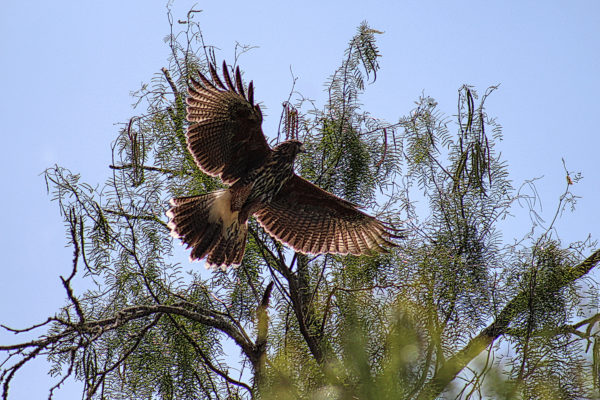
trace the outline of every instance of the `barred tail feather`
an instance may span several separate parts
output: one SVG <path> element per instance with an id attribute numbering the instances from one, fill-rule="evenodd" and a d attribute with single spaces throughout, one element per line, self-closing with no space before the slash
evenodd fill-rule
<path id="1" fill-rule="evenodd" d="M 221 267 L 223 269 L 231 265 L 240 265 L 244 254 L 247 232 L 247 226 L 246 222 L 240 224 L 238 220 L 238 212 L 231 212 L 231 194 L 229 190 L 225 189 L 198 196 L 174 198 L 170 201 L 171 208 L 166 213 L 169 219 L 168 226 L 171 230 L 171 236 L 182 240 L 191 249 L 190 261 L 200 260 L 207 256 L 207 268 Z"/>
<path id="2" fill-rule="evenodd" d="M 207 268 L 220 268 L 224 270 L 227 267 L 231 265 L 240 265 L 245 251 L 247 232 L 247 224 L 238 225 L 237 223 L 230 226 L 229 234 L 223 235 L 207 257 Z"/>

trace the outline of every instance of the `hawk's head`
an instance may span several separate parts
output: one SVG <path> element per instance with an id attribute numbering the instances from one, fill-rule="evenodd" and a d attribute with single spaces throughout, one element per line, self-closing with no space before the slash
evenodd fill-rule
<path id="1" fill-rule="evenodd" d="M 293 161 L 296 157 L 298 153 L 301 153 L 306 151 L 304 147 L 303 143 L 297 140 L 292 139 L 281 143 L 274 148 L 274 152 L 280 157 L 277 158 L 283 158 L 289 161 Z"/>

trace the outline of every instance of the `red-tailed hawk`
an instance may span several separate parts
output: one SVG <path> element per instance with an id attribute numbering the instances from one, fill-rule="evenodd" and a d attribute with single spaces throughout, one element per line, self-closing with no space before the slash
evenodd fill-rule
<path id="1" fill-rule="evenodd" d="M 353 204 L 323 190 L 294 173 L 293 166 L 297 154 L 304 151 L 302 143 L 296 140 L 288 140 L 271 149 L 261 129 L 262 115 L 259 106 L 254 104 L 252 81 L 245 92 L 238 67 L 233 81 L 224 62 L 223 67 L 224 84 L 220 79 L 214 66 L 210 65 L 211 81 L 199 73 L 200 82 L 192 79 L 187 100 L 187 119 L 191 123 L 186 134 L 188 148 L 199 168 L 208 175 L 220 177 L 229 188 L 198 196 L 175 198 L 170 201 L 171 208 L 167 212 L 171 235 L 182 240 L 191 249 L 190 260 L 199 260 L 207 256 L 207 267 L 224 267 L 241 264 L 245 249 L 248 219 L 254 215 L 262 227 L 274 238 L 299 252 L 315 254 L 332 253 L 356 255 L 386 251 L 385 246 L 395 246 L 389 239 L 399 237 L 399 231 L 360 211 Z"/>

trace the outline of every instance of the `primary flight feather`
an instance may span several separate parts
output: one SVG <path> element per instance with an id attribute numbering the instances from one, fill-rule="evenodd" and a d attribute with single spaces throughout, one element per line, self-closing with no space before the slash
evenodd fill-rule
<path id="1" fill-rule="evenodd" d="M 389 239 L 400 237 L 399 231 L 360 211 L 351 203 L 327 192 L 295 174 L 293 168 L 296 155 L 305 149 L 299 140 L 288 140 L 271 149 L 261 129 L 262 115 L 259 106 L 254 104 L 254 89 L 251 81 L 246 94 L 238 67 L 233 80 L 224 61 L 222 82 L 213 64 L 209 66 L 212 81 L 198 72 L 199 81 L 192 79 L 187 100 L 187 118 L 190 124 L 186 134 L 188 148 L 199 168 L 208 175 L 220 177 L 229 188 L 197 196 L 174 198 L 170 201 L 171 208 L 167 212 L 172 236 L 179 238 L 191 249 L 190 260 L 199 260 L 207 257 L 207 267 L 224 267 L 241 264 L 247 237 L 247 221 L 253 214 L 264 229 L 273 237 L 298 252 L 315 254 L 332 253 L 356 255 L 386 251 L 386 246 L 395 246 Z"/>

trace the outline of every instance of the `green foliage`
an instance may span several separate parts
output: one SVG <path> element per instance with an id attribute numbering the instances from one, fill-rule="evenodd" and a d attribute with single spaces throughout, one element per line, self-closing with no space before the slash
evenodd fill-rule
<path id="1" fill-rule="evenodd" d="M 313 110 L 312 121 L 308 121 L 308 116 L 300 118 L 305 121 L 302 137 L 310 155 L 301 159 L 301 173 L 322 187 L 353 202 L 365 205 L 372 205 L 375 199 L 375 189 L 393 181 L 395 174 L 399 172 L 399 148 L 389 145 L 388 130 L 390 135 L 395 135 L 395 129 L 373 117 L 368 113 L 360 110 L 359 96 L 364 91 L 366 79 L 372 76 L 374 80 L 379 69 L 378 59 L 379 55 L 374 36 L 381 33 L 362 23 L 349 44 L 342 64 L 329 79 L 327 90 L 329 95 L 328 101 L 323 110 Z M 298 108 L 303 107 L 300 101 Z"/>
<path id="2" fill-rule="evenodd" d="M 360 96 L 379 71 L 376 31 L 363 22 L 349 43 L 340 65 L 327 81 L 328 100 L 321 110 L 301 100 L 284 106 L 286 134 L 301 138 L 309 152 L 299 160 L 300 174 L 330 191 L 367 208 L 388 224 L 406 229 L 407 234 L 390 253 L 376 256 L 295 255 L 264 232 L 254 220 L 249 223 L 248 244 L 242 267 L 202 274 L 196 266 L 176 262 L 164 214 L 169 198 L 210 192 L 222 184 L 199 171 L 185 144 L 185 93 L 189 77 L 215 60 L 214 50 L 206 45 L 191 10 L 181 32 L 165 38 L 172 52 L 168 65 L 134 93 L 139 113 L 124 124 L 113 145 L 113 160 L 108 180 L 99 188 L 81 182 L 80 176 L 58 166 L 45 171 L 49 189 L 65 219 L 68 241 L 74 248 L 73 272 L 64 282 L 69 301 L 58 315 L 47 320 L 48 331 L 38 340 L 0 348 L 7 354 L 0 377 L 5 395 L 15 371 L 39 354 L 47 354 L 54 365 L 52 372 L 63 380 L 71 376 L 84 382 L 84 398 L 228 399 L 233 398 L 421 399 L 448 398 L 563 399 L 598 398 L 600 355 L 597 331 L 597 283 L 585 277 L 600 261 L 599 251 L 584 259 L 584 254 L 596 244 L 588 241 L 563 246 L 552 223 L 543 230 L 536 223 L 526 238 L 510 246 L 503 242 L 499 222 L 508 217 L 515 204 L 532 196 L 513 189 L 506 164 L 496 148 L 502 127 L 486 114 L 485 101 L 496 87 L 489 88 L 480 99 L 475 89 L 466 85 L 459 89 L 456 121 L 445 118 L 432 97 L 420 97 L 414 110 L 392 124 L 363 111 Z M 75 294 L 72 277 L 83 274 L 93 289 Z M 558 204 L 559 211 L 573 199 L 568 185 Z M 240 363 L 231 363 L 226 356 L 239 356 Z"/>

